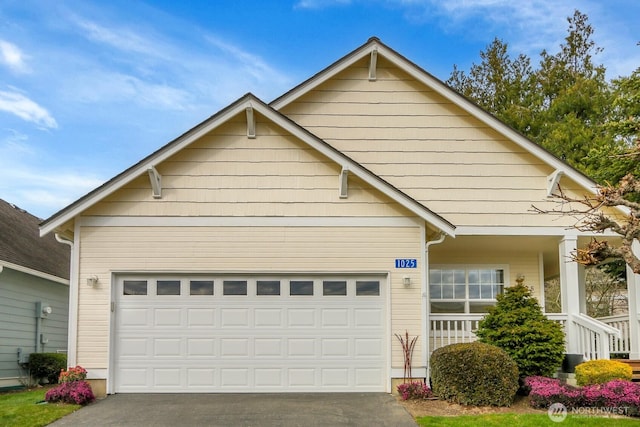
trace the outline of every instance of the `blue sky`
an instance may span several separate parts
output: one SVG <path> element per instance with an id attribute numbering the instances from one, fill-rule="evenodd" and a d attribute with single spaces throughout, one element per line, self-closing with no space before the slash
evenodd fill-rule
<path id="1" fill-rule="evenodd" d="M 478 54 L 497 36 L 509 44 L 511 54 L 526 53 L 536 62 L 542 48 L 555 53 L 567 32 L 567 19 L 576 8 L 588 15 L 595 30 L 594 40 L 605 50 L 595 59 L 606 66 L 610 77 L 629 74 L 640 65 L 640 34 L 637 30 L 640 4 L 637 0 L 526 0 L 257 0 L 133 1 L 0 0 L 0 197 L 40 217 L 49 216 L 218 111 L 232 101 L 251 91 L 267 103 L 375 36 L 440 79 L 446 80 L 455 64 L 464 70 L 479 59 Z"/>

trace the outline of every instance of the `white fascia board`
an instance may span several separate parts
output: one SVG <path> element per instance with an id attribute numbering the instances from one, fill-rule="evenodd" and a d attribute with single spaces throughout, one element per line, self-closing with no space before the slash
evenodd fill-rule
<path id="1" fill-rule="evenodd" d="M 253 227 L 350 227 L 380 227 L 411 228 L 420 227 L 424 222 L 423 218 L 405 216 L 391 217 L 216 217 L 195 216 L 197 217 L 173 216 L 81 216 L 77 222 L 81 227 Z"/>
<path id="2" fill-rule="evenodd" d="M 66 279 L 53 275 L 46 273 L 33 269 L 5 261 L 0 261 L 0 272 L 2 272 L 2 269 L 6 267 L 7 268 L 24 273 L 37 277 L 58 283 L 69 286 L 70 281 Z"/>
<path id="3" fill-rule="evenodd" d="M 277 110 L 279 110 L 332 78 L 337 74 L 348 68 L 355 63 L 371 54 L 378 47 L 378 43 L 374 41 L 361 47 L 332 65 L 323 71 L 315 75 L 291 91 L 270 103 L 270 106 Z"/>
<path id="4" fill-rule="evenodd" d="M 592 237 L 598 236 L 607 237 L 618 237 L 620 236 L 612 231 L 607 231 L 603 233 L 597 233 L 585 231 L 580 231 L 574 228 L 560 227 L 530 227 L 522 226 L 518 227 L 500 226 L 460 226 L 456 228 L 456 236 L 561 236 Z"/>
<path id="5" fill-rule="evenodd" d="M 40 237 L 44 236 L 79 215 L 85 210 L 116 191 L 153 167 L 173 155 L 241 112 L 244 112 L 247 107 L 252 107 L 251 96 L 245 96 L 229 107 L 166 145 L 140 162 L 86 196 L 70 206 L 68 211 L 62 211 L 60 215 L 44 222 L 40 227 Z"/>

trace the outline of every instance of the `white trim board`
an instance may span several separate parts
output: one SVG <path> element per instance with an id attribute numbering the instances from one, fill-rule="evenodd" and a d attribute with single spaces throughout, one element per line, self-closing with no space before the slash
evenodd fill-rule
<path id="1" fill-rule="evenodd" d="M 595 236 L 608 237 L 621 237 L 617 234 L 612 232 L 599 233 L 585 232 L 572 228 L 562 227 L 494 227 L 490 226 L 486 227 L 482 226 L 475 227 L 471 226 L 461 226 L 456 228 L 456 235 L 459 236 L 545 236 L 578 236 L 591 237 Z"/>
<path id="2" fill-rule="evenodd" d="M 410 217 L 161 217 L 145 216 L 135 217 L 119 216 L 115 217 L 101 216 L 82 216 L 79 221 L 81 227 L 406 227 L 417 228 L 421 226 L 418 218 Z"/>
<path id="3" fill-rule="evenodd" d="M 70 282 L 69 280 L 33 269 L 16 264 L 4 261 L 0 261 L 0 273 L 2 272 L 3 268 L 7 268 L 23 273 L 27 274 L 47 280 L 69 286 Z"/>

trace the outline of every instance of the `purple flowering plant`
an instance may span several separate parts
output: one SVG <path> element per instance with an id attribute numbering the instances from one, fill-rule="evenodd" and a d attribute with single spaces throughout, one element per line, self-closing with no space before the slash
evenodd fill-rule
<path id="1" fill-rule="evenodd" d="M 47 391 L 45 395 L 45 401 L 52 403 L 57 402 L 76 404 L 83 405 L 93 402 L 95 398 L 90 385 L 85 379 L 87 372 L 81 365 L 61 371 L 59 379 L 59 385 Z"/>
<path id="2" fill-rule="evenodd" d="M 408 383 L 404 383 L 397 386 L 397 389 L 403 400 L 416 399 L 426 399 L 431 398 L 434 396 L 432 391 L 424 382 L 420 381 L 416 381 Z"/>
<path id="3" fill-rule="evenodd" d="M 577 388 L 564 384 L 560 380 L 543 377 L 527 377 L 525 381 L 526 386 L 530 388 L 529 396 L 531 405 L 536 408 L 546 408 L 555 403 L 563 403 L 567 408 L 584 407 L 608 407 L 625 408 L 627 415 L 640 416 L 640 383 L 623 380 L 613 380 L 603 384 L 596 384 Z"/>

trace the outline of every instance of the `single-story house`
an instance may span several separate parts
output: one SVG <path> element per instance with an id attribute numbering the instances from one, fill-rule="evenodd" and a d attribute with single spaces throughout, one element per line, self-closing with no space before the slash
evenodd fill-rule
<path id="1" fill-rule="evenodd" d="M 609 357 L 606 347 L 619 331 L 585 315 L 581 267 L 569 261 L 570 253 L 591 237 L 572 228 L 572 218 L 534 213 L 532 205 L 545 210 L 557 206 L 549 197 L 558 187 L 575 196 L 594 190 L 594 182 L 507 126 L 374 37 L 360 47 L 268 104 L 249 93 L 43 222 L 41 234 L 54 233 L 72 244 L 69 364 L 85 366 L 98 393 L 141 392 L 230 392 L 391 391 L 393 381 L 403 377 L 403 353 L 395 333 L 419 338 L 413 356 L 413 377 L 427 377 L 429 354 L 440 345 L 474 339 L 473 331 L 482 314 L 504 288 L 522 278 L 542 302 L 544 277 L 561 277 L 563 312 L 552 317 L 566 326 L 568 353 L 582 353 L 586 358 Z M 631 324 L 632 352 L 638 354 L 638 320 L 634 313 Z M 638 313 L 637 276 L 630 289 Z"/>
<path id="2" fill-rule="evenodd" d="M 52 234 L 39 238 L 39 225 L 42 220 L 15 206 L 0 199 L 0 389 L 19 386 L 28 379 L 28 371 L 26 365 L 30 354 L 36 352 L 67 352 L 70 249 L 69 245 L 58 242 Z"/>

